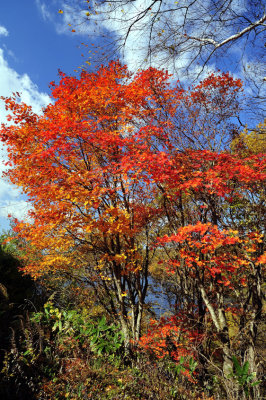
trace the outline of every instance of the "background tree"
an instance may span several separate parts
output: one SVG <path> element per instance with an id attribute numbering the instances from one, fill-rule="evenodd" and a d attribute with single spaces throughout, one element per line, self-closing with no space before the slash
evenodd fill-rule
<path id="1" fill-rule="evenodd" d="M 247 128 L 233 139 L 231 145 L 231 150 L 241 152 L 248 154 L 253 153 L 257 154 L 258 153 L 265 153 L 266 149 L 266 122 L 258 124 L 255 130 L 249 131 Z"/>

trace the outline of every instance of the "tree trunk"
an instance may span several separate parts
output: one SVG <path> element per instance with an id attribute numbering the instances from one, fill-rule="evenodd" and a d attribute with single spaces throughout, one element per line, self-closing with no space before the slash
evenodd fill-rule
<path id="1" fill-rule="evenodd" d="M 210 301 L 202 284 L 199 286 L 202 296 L 203 300 L 210 313 L 213 322 L 215 326 L 222 345 L 223 363 L 222 369 L 223 371 L 223 379 L 225 388 L 227 395 L 227 400 L 234 400 L 238 399 L 238 385 L 234 379 L 231 375 L 233 371 L 233 367 L 229 333 L 223 305 L 223 296 L 221 292 L 217 294 L 218 305 L 217 306 L 217 310 L 215 311 L 213 306 Z"/>

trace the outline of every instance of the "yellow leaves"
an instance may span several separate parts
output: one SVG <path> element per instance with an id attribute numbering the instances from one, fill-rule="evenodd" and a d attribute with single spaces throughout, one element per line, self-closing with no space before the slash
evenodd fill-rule
<path id="1" fill-rule="evenodd" d="M 250 247 L 245 249 L 247 253 L 252 253 L 257 251 L 257 247 L 254 245 Z"/>
<path id="2" fill-rule="evenodd" d="M 115 261 L 119 264 L 124 263 L 126 261 L 127 257 L 125 254 L 116 254 L 116 255 L 112 257 L 114 261 Z"/>
<path id="3" fill-rule="evenodd" d="M 102 215 L 101 222 L 101 226 L 104 231 L 109 234 L 121 233 L 125 234 L 126 233 L 130 234 L 130 217 L 126 210 L 122 210 L 118 208 L 110 206 Z"/>
<path id="4" fill-rule="evenodd" d="M 248 154 L 249 152 L 255 154 L 262 153 L 266 153 L 266 120 L 262 123 L 258 124 L 255 130 L 250 132 L 246 127 L 232 142 L 230 146 L 233 152 L 241 151 Z"/>
<path id="5" fill-rule="evenodd" d="M 86 209 L 89 203 L 90 205 L 90 201 L 86 200 L 88 201 L 85 201 L 84 206 Z"/>
<path id="6" fill-rule="evenodd" d="M 232 229 L 228 230 L 227 234 L 228 233 L 231 234 L 232 236 L 236 236 L 240 233 L 239 232 L 238 230 L 230 230 Z M 226 232 L 225 230 L 224 232 Z"/>

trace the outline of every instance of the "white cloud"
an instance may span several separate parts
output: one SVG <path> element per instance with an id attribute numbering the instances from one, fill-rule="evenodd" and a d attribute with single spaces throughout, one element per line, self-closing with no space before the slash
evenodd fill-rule
<path id="1" fill-rule="evenodd" d="M 0 96 L 10 96 L 13 92 L 17 92 L 21 93 L 21 100 L 26 103 L 32 106 L 34 112 L 41 112 L 42 107 L 50 103 L 50 97 L 45 93 L 39 92 L 38 88 L 31 80 L 27 74 L 20 75 L 13 69 L 9 65 L 5 58 L 3 49 L 0 48 Z M 20 190 L 13 185 L 9 184 L 6 179 L 0 178 L 0 217 L 7 217 L 7 215 L 11 213 L 18 218 L 24 217 L 29 206 L 27 202 L 22 198 Z M 0 176 L 6 169 L 4 162 L 7 161 L 7 153 L 5 147 L 0 144 Z M 0 123 L 6 123 L 6 114 L 3 101 L 0 101 Z"/>
<path id="2" fill-rule="evenodd" d="M 134 71 L 139 68 L 144 68 L 150 65 L 149 54 L 147 58 L 147 51 L 151 43 L 153 56 L 151 63 L 153 67 L 166 69 L 181 81 L 192 80 L 196 78 L 201 70 L 200 66 L 209 53 L 208 49 L 202 52 L 201 57 L 197 57 L 199 49 L 192 46 L 190 41 L 180 45 L 179 35 L 183 35 L 182 25 L 186 19 L 193 22 L 186 25 L 190 36 L 199 38 L 209 36 L 219 42 L 235 33 L 235 24 L 230 22 L 234 14 L 237 21 L 237 15 L 244 15 L 248 12 L 246 0 L 231 0 L 228 9 L 223 10 L 221 22 L 214 18 L 209 18 L 212 14 L 210 10 L 214 10 L 216 6 L 209 0 L 192 2 L 187 11 L 182 5 L 186 1 L 176 2 L 169 0 L 162 2 L 154 2 L 152 7 L 148 10 L 151 0 L 137 0 L 124 2 L 123 6 L 113 2 L 90 0 L 89 5 L 85 2 L 76 2 L 72 7 L 62 0 L 49 0 L 49 11 L 45 4 L 47 13 L 53 13 L 54 17 L 60 8 L 63 12 L 59 19 L 53 17 L 53 23 L 58 34 L 73 34 L 70 30 L 75 29 L 75 35 L 86 35 L 90 37 L 101 36 L 102 47 L 108 56 L 108 49 L 121 49 L 120 59 L 127 64 L 130 70 Z M 230 56 L 230 62 L 225 65 L 226 69 L 240 72 L 241 58 L 244 49 L 237 42 L 231 44 L 231 48 L 225 50 Z M 159 18 L 155 18 L 151 38 L 149 35 L 152 17 L 160 10 Z M 209 64 L 211 71 L 217 65 L 216 52 Z M 124 38 L 130 27 L 130 32 L 125 43 L 118 38 Z M 206 21 L 204 25 L 198 15 L 206 15 Z M 40 7 L 44 0 L 36 0 Z M 219 61 L 224 57 L 219 53 Z M 175 51 L 174 56 L 170 51 Z M 131 23 L 138 19 L 136 23 Z M 170 8 L 171 12 L 167 12 Z"/>
<path id="3" fill-rule="evenodd" d="M 44 19 L 49 19 L 58 34 L 88 36 L 93 38 L 101 36 L 103 47 L 109 43 L 111 49 L 113 41 L 115 47 L 119 47 L 123 50 L 120 57 L 124 63 L 126 63 L 131 71 L 135 71 L 139 68 L 146 68 L 149 64 L 149 60 L 145 61 L 148 46 L 149 36 L 145 32 L 145 26 L 148 22 L 150 18 L 148 14 L 135 24 L 130 33 L 124 46 L 116 46 L 120 37 L 124 35 L 130 24 L 140 12 L 144 11 L 149 3 L 149 0 L 136 0 L 133 5 L 130 1 L 123 8 L 119 7 L 112 11 L 107 1 L 101 6 L 97 4 L 98 15 L 93 10 L 94 2 L 90 1 L 90 14 L 88 15 L 89 10 L 85 2 L 82 8 L 77 4 L 73 6 L 68 5 L 59 0 L 52 0 L 48 7 L 40 0 L 35 1 Z M 168 69 L 172 73 L 179 69 L 185 69 L 191 62 L 192 55 L 185 54 L 177 58 L 174 66 L 169 63 L 161 62 L 160 57 L 160 53 L 157 58 L 153 58 L 152 63 L 153 67 Z M 58 14 L 59 8 L 63 11 L 59 19 L 54 17 Z M 76 33 L 71 33 L 73 28 Z M 181 14 L 179 17 L 184 18 Z"/>
<path id="4" fill-rule="evenodd" d="M 11 216 L 20 220 L 23 219 L 27 218 L 29 220 L 27 217 L 27 213 L 30 209 L 30 203 L 24 200 L 5 200 L 1 202 L 0 209 L 0 217 L 7 218 L 11 215 Z"/>
<path id="5" fill-rule="evenodd" d="M 0 36 L 8 36 L 9 32 L 8 31 L 4 26 L 0 26 Z"/>
<path id="6" fill-rule="evenodd" d="M 0 47 L 0 96 L 10 96 L 14 92 L 20 92 L 22 101 L 32 105 L 34 112 L 40 112 L 42 107 L 50 103 L 50 97 L 45 93 L 39 92 L 37 85 L 35 85 L 27 74 L 19 75 L 15 70 L 10 67 L 5 59 L 4 52 Z M 1 122 L 5 122 L 3 120 L 6 114 L 4 111 L 2 106 L 0 109 L 0 118 Z"/>
<path id="7" fill-rule="evenodd" d="M 108 47 L 114 49 L 121 49 L 120 59 L 128 66 L 131 71 L 135 71 L 139 68 L 145 68 L 150 65 L 150 61 L 147 55 L 147 49 L 149 49 L 149 32 L 148 28 L 151 17 L 149 13 L 144 13 L 142 18 L 130 28 L 130 33 L 127 37 L 126 43 L 120 41 L 126 34 L 132 22 L 143 12 L 147 9 L 150 2 L 149 0 L 136 0 L 133 2 L 128 2 L 122 7 L 110 7 L 109 3 L 105 2 L 101 5 L 98 3 L 95 8 L 99 11 L 97 16 L 93 10 L 93 1 L 89 2 L 91 7 L 89 16 L 86 15 L 88 8 L 79 8 L 78 6 L 72 7 L 61 2 L 57 2 L 58 8 L 63 11 L 60 23 L 54 21 L 55 27 L 58 34 L 71 34 L 71 28 L 75 29 L 75 34 L 93 37 L 101 36 L 103 48 L 107 46 L 105 50 L 108 52 Z M 162 68 L 166 69 L 181 81 L 188 78 L 184 73 L 190 65 L 195 55 L 192 51 L 182 52 L 175 59 L 173 64 L 173 57 L 168 57 L 167 51 L 158 48 L 154 50 L 157 54 L 152 58 L 152 66 L 156 68 Z M 172 14 L 166 13 L 170 19 L 172 24 L 181 23 L 184 18 L 182 11 Z M 189 76 L 195 76 L 194 70 L 199 69 L 195 66 L 189 69 Z M 162 12 L 162 7 L 166 8 L 173 3 L 167 1 L 162 5 L 160 5 Z M 161 34 L 157 29 L 153 32 L 154 38 Z"/>

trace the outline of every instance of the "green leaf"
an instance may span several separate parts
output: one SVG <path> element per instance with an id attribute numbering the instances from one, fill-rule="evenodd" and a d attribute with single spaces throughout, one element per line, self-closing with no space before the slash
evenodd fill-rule
<path id="1" fill-rule="evenodd" d="M 239 378 L 242 374 L 242 368 L 240 364 L 239 363 L 239 362 L 235 356 L 232 356 L 232 359 L 234 366 L 235 367 L 237 376 L 239 376 Z"/>
<path id="2" fill-rule="evenodd" d="M 56 321 L 52 328 L 52 331 L 55 331 L 58 327 L 58 323 L 60 322 Z"/>
<path id="3" fill-rule="evenodd" d="M 249 363 L 250 362 L 246 361 L 243 366 L 242 369 L 242 373 L 246 375 L 248 374 L 249 364 Z"/>
<path id="4" fill-rule="evenodd" d="M 253 387 L 258 385 L 263 381 L 255 381 L 257 382 L 253 382 L 251 385 L 251 387 Z"/>

